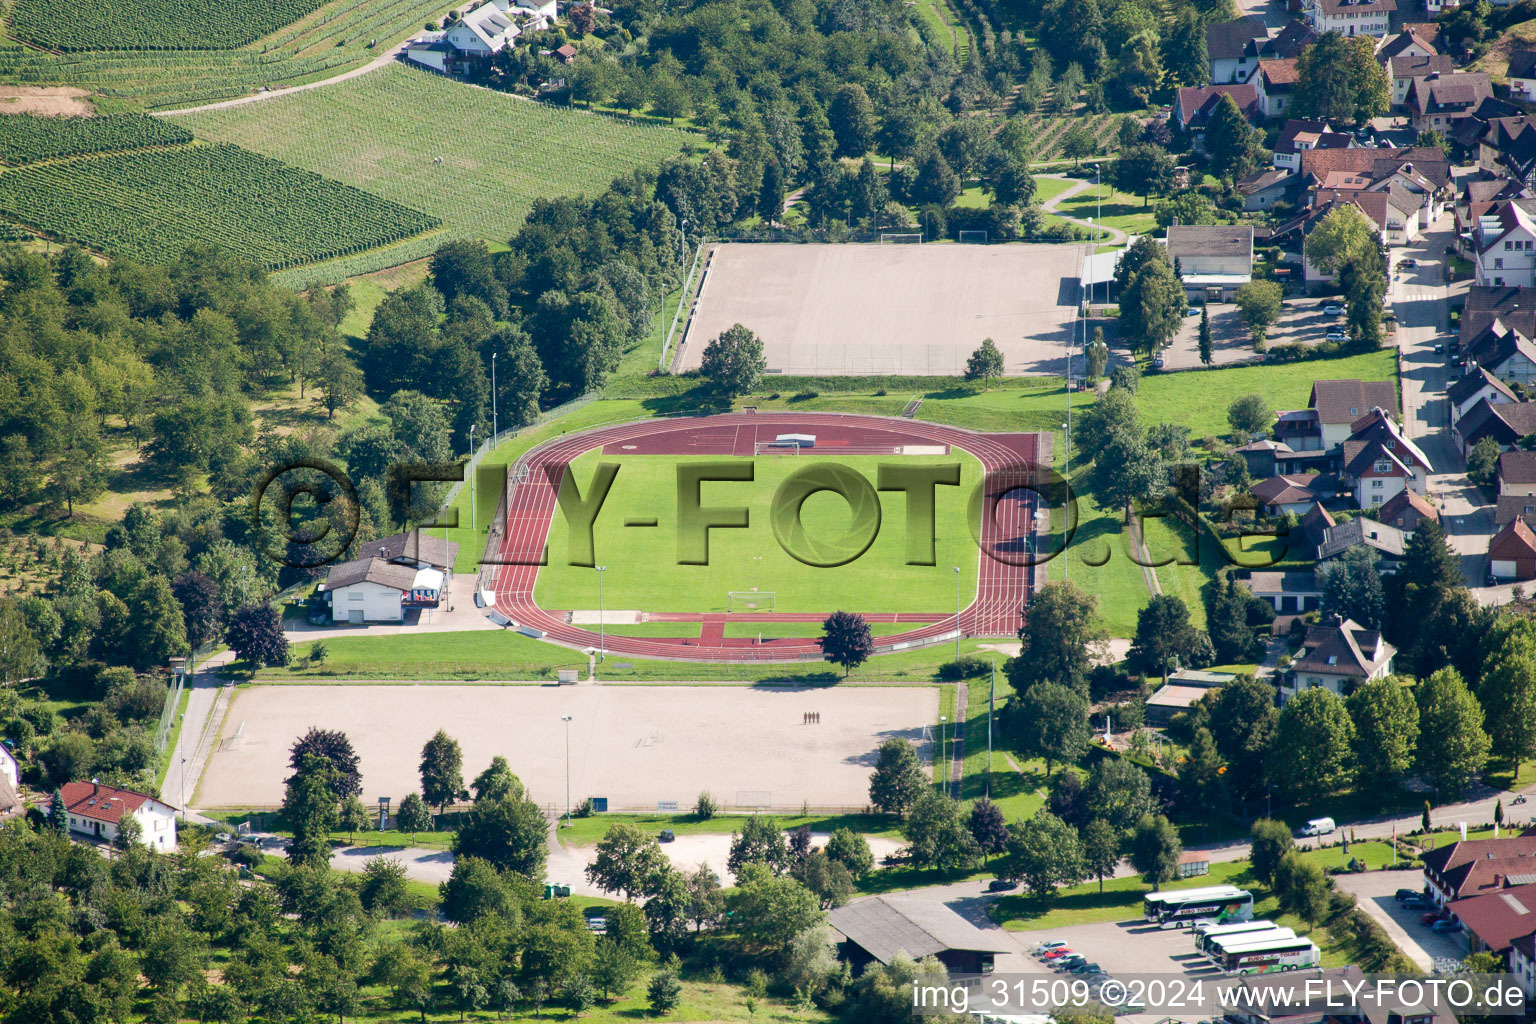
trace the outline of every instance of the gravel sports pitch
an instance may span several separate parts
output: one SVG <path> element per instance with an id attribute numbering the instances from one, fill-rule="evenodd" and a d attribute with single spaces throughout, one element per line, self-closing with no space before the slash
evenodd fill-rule
<path id="1" fill-rule="evenodd" d="M 1073 323 L 1084 245 L 835 244 L 723 243 L 711 251 L 695 311 L 675 364 L 678 370 L 698 369 L 707 342 L 738 322 L 762 338 L 769 373 L 804 375 L 956 375 L 964 373 L 966 360 L 985 338 L 991 337 L 1003 354 L 1007 375 L 1062 375 Z"/>
<path id="2" fill-rule="evenodd" d="M 674 801 L 686 811 L 706 788 L 723 804 L 764 803 L 776 808 L 862 808 L 868 801 L 868 780 L 880 742 L 898 734 L 920 743 L 924 727 L 937 724 L 940 697 L 933 687 L 846 686 L 827 688 L 712 686 L 661 686 L 259 685 L 240 690 L 232 704 L 193 803 L 203 808 L 275 805 L 282 801 L 291 744 L 311 726 L 345 730 L 360 757 L 364 802 L 420 791 L 418 764 L 423 745 L 440 727 L 462 744 L 466 785 L 498 754 L 504 756 L 538 803 L 565 809 L 566 736 L 561 717 L 571 715 L 569 749 L 571 800 L 607 796 L 611 809 L 657 809 L 658 802 Z M 802 723 L 809 711 L 820 712 L 820 725 Z"/>

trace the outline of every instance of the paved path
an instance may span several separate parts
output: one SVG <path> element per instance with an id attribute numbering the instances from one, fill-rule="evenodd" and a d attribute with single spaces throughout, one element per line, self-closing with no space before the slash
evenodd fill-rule
<path id="1" fill-rule="evenodd" d="M 1042 211 L 1053 214 L 1073 224 L 1090 229 L 1097 228 L 1109 234 L 1109 238 L 1099 240 L 1097 244 L 1123 245 L 1127 239 L 1126 232 L 1108 225 L 1098 225 L 1058 212 L 1057 207 L 1062 201 L 1075 197 L 1094 185 L 1092 181 L 1082 180 L 1042 204 Z M 1061 180 L 1068 180 L 1065 175 L 1037 175 L 1038 178 L 1051 178 Z"/>
<path id="2" fill-rule="evenodd" d="M 305 91 L 329 86 L 373 72 L 393 62 L 404 53 L 409 40 L 403 40 L 366 64 L 326 79 L 298 85 L 269 90 L 218 102 L 174 110 L 151 112 L 151 116 L 164 117 L 174 117 L 204 111 L 236 107 Z"/>
<path id="3" fill-rule="evenodd" d="M 218 653 L 198 666 L 188 685 L 189 697 L 176 745 L 171 752 L 167 773 L 161 789 L 162 797 L 183 809 L 195 795 L 196 786 L 216 738 L 219 718 L 214 713 L 221 694 L 233 686 L 212 672 L 234 660 L 234 652 L 226 650 Z M 187 817 L 192 820 L 207 821 L 200 815 L 189 811 Z"/>

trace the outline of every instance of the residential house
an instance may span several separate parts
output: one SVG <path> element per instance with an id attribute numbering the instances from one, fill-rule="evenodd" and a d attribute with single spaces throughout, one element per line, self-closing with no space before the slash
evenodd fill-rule
<path id="1" fill-rule="evenodd" d="M 1428 520 L 1439 523 L 1438 512 L 1428 499 L 1413 490 L 1404 488 L 1380 507 L 1378 518 L 1380 522 L 1396 527 L 1410 537 L 1421 521 Z"/>
<path id="2" fill-rule="evenodd" d="M 1470 953 L 1488 952 L 1508 960 L 1513 940 L 1536 932 L 1536 918 L 1532 917 L 1536 904 L 1536 871 L 1528 871 L 1514 877 L 1524 880 L 1519 882 L 1504 877 L 1498 889 L 1450 902 L 1446 908 L 1462 925 Z"/>
<path id="3" fill-rule="evenodd" d="M 1361 516 L 1326 529 L 1317 548 L 1316 559 L 1319 563 L 1329 562 L 1341 556 L 1352 547 L 1362 544 L 1375 550 L 1380 560 L 1379 567 L 1383 573 L 1393 572 L 1405 554 L 1408 534 L 1396 527 Z M 1325 573 L 1330 567 L 1320 566 Z"/>
<path id="4" fill-rule="evenodd" d="M 1452 426 L 1469 410 L 1480 401 L 1486 400 L 1492 404 L 1514 403 L 1520 401 L 1510 387 L 1482 366 L 1470 366 L 1466 374 L 1452 382 L 1447 391 L 1450 408 L 1450 419 Z"/>
<path id="5" fill-rule="evenodd" d="M 1519 198 L 1529 194 L 1526 188 L 1536 185 L 1536 119 L 1526 113 L 1513 116 L 1493 118 L 1487 121 L 1484 129 L 1476 138 L 1478 165 L 1501 178 L 1514 179 L 1489 197 L 1490 200 Z M 1484 190 L 1492 190 L 1491 185 L 1485 185 Z"/>
<path id="6" fill-rule="evenodd" d="M 513 42 L 522 31 L 504 7 L 494 2 L 488 2 L 464 14 L 445 28 L 445 41 L 456 50 L 462 60 L 484 60 Z"/>
<path id="7" fill-rule="evenodd" d="M 1254 37 L 1245 44 L 1243 53 L 1249 68 L 1256 67 L 1256 62 L 1266 60 L 1287 60 L 1299 57 L 1303 49 L 1317 39 L 1317 33 L 1305 22 L 1292 18 L 1277 34 L 1267 37 Z"/>
<path id="8" fill-rule="evenodd" d="M 1472 338 L 1465 346 L 1463 352 L 1470 365 L 1485 369 L 1505 382 L 1529 385 L 1536 381 L 1536 343 L 1525 334 L 1501 320 L 1494 321 Z"/>
<path id="9" fill-rule="evenodd" d="M 1293 571 L 1289 572 L 1252 570 L 1247 575 L 1246 584 L 1254 596 L 1268 602 L 1279 615 L 1295 615 L 1320 609 L 1323 592 L 1322 582 L 1314 572 Z M 1306 554 L 1298 546 L 1297 555 Z"/>
<path id="10" fill-rule="evenodd" d="M 1316 409 L 1310 409 L 1277 412 L 1277 420 L 1272 429 L 1276 440 L 1294 451 L 1324 451 L 1322 427 Z"/>
<path id="11" fill-rule="evenodd" d="M 1273 168 L 1255 172 L 1237 181 L 1234 186 L 1243 198 L 1243 210 L 1251 212 L 1267 209 L 1287 198 L 1298 181 L 1297 175 L 1287 169 Z"/>
<path id="12" fill-rule="evenodd" d="M 1283 59 L 1261 60 L 1252 81 L 1256 88 L 1259 110 L 1264 118 L 1282 117 L 1287 111 L 1298 77 L 1298 59 Z"/>
<path id="13" fill-rule="evenodd" d="M 1445 1005 L 1450 1001 L 1419 997 L 1411 999 L 1406 996 L 1406 987 L 1398 988 L 1399 998 L 1373 998 L 1370 991 L 1371 982 L 1358 966 L 1304 970 L 1285 973 L 1255 973 L 1232 978 L 1229 987 L 1231 994 L 1226 996 L 1223 1020 L 1235 1024 L 1452 1024 L 1457 1024 L 1456 1016 Z M 1363 1000 L 1356 994 L 1367 992 Z"/>
<path id="14" fill-rule="evenodd" d="M 1301 168 L 1301 152 L 1314 149 L 1347 149 L 1356 145 L 1354 135 L 1334 132 L 1327 122 L 1322 121 L 1290 119 L 1285 123 L 1275 145 L 1272 162 L 1276 168 L 1296 172 Z"/>
<path id="15" fill-rule="evenodd" d="M 1510 494 L 1499 496 L 1495 507 L 1495 526 L 1502 527 L 1517 518 L 1522 518 L 1529 526 L 1536 526 L 1536 496 Z"/>
<path id="16" fill-rule="evenodd" d="M 1512 940 L 1508 958 L 1510 971 L 1513 973 L 1525 994 L 1527 1006 L 1536 1001 L 1536 933 L 1519 936 Z"/>
<path id="17" fill-rule="evenodd" d="M 1523 516 L 1517 516 L 1502 526 L 1490 541 L 1488 553 L 1490 574 L 1500 580 L 1527 580 L 1536 579 L 1536 534 Z"/>
<path id="18" fill-rule="evenodd" d="M 1500 495 L 1536 496 L 1536 451 L 1512 450 L 1500 453 L 1497 469 L 1498 488 Z"/>
<path id="19" fill-rule="evenodd" d="M 1536 282 L 1536 199 L 1513 199 L 1493 203 L 1477 220 L 1471 241 L 1476 265 L 1475 283 L 1482 286 L 1532 287 Z"/>
<path id="20" fill-rule="evenodd" d="M 1234 453 L 1244 459 L 1250 476 L 1257 479 L 1262 479 L 1276 475 L 1277 455 L 1281 453 L 1292 453 L 1290 447 L 1284 443 L 1266 438 L 1261 438 L 1234 449 Z"/>
<path id="21" fill-rule="evenodd" d="M 1470 455 L 1472 448 L 1485 437 L 1492 438 L 1503 450 L 1512 447 L 1524 437 L 1536 432 L 1536 402 L 1507 403 L 1495 405 L 1484 399 L 1475 405 L 1453 425 L 1452 433 L 1464 456 Z"/>
<path id="22" fill-rule="evenodd" d="M 1437 23 L 1405 25 L 1402 32 L 1385 38 L 1377 48 L 1376 58 L 1385 66 L 1394 58 L 1400 56 L 1434 56 L 1441 52 L 1437 39 L 1440 29 Z"/>
<path id="23" fill-rule="evenodd" d="M 1458 342 L 1462 351 L 1470 356 L 1473 349 L 1487 343 L 1487 335 L 1501 337 L 1512 331 L 1526 338 L 1536 338 L 1536 290 L 1507 285 L 1474 286 L 1468 289 L 1460 320 Z M 1495 368 L 1484 362 L 1484 366 L 1492 372 Z"/>
<path id="24" fill-rule="evenodd" d="M 1499 886 L 1495 884 L 1495 876 L 1536 874 L 1536 835 L 1512 835 L 1506 838 L 1453 841 L 1424 851 L 1421 856 L 1426 893 L 1440 906 Z"/>
<path id="25" fill-rule="evenodd" d="M 1396 649 L 1381 638 L 1380 630 L 1366 629 L 1348 618 L 1337 624 L 1309 627 L 1301 648 L 1281 683 L 1280 694 L 1282 702 L 1306 690 L 1318 687 L 1325 688 L 1342 697 L 1347 697 L 1359 684 L 1391 675 Z"/>
<path id="26" fill-rule="evenodd" d="M 0 742 L 0 820 L 25 814 L 26 807 L 20 795 L 19 770 L 18 763 L 9 748 Z"/>
<path id="27" fill-rule="evenodd" d="M 1523 116 L 1525 110 L 1513 103 L 1490 95 L 1481 101 L 1470 116 L 1456 120 L 1445 134 L 1452 144 L 1464 150 L 1477 150 L 1479 137 L 1486 131 L 1489 124 L 1498 119 Z"/>
<path id="28" fill-rule="evenodd" d="M 1387 66 L 1392 82 L 1392 107 L 1402 107 L 1406 105 L 1410 88 L 1415 80 L 1432 76 L 1451 76 L 1455 71 L 1455 64 L 1451 57 L 1437 54 L 1421 55 L 1405 53 L 1390 59 Z"/>
<path id="29" fill-rule="evenodd" d="M 1423 495 L 1431 468 L 1430 460 L 1417 445 L 1400 431 L 1395 422 L 1377 407 L 1361 417 L 1353 426 L 1350 438 L 1342 444 L 1342 480 L 1352 489 L 1357 507 L 1364 509 L 1380 506 L 1405 489 Z"/>
<path id="30" fill-rule="evenodd" d="M 1437 130 L 1447 134 L 1455 122 L 1473 115 L 1481 102 L 1492 95 L 1490 79 L 1485 72 L 1466 72 L 1447 75 L 1432 71 L 1422 77 L 1412 79 L 1403 102 L 1413 128 L 1420 131 Z"/>
<path id="31" fill-rule="evenodd" d="M 1536 103 L 1536 50 L 1518 49 L 1510 52 L 1508 68 L 1506 74 L 1510 98 Z"/>
<path id="32" fill-rule="evenodd" d="M 1361 34 L 1382 37 L 1389 31 L 1390 15 L 1398 9 L 1395 0 L 1305 0 L 1304 17 L 1318 34 L 1335 32 L 1348 37 Z"/>
<path id="33" fill-rule="evenodd" d="M 557 48 L 553 52 L 553 56 L 563 64 L 569 64 L 573 62 L 578 53 L 574 45 L 567 43 Z"/>
<path id="34" fill-rule="evenodd" d="M 331 621 L 358 624 L 373 622 L 403 622 L 411 610 L 439 607 L 450 597 L 452 569 L 459 545 L 431 535 L 419 529 L 362 544 L 360 557 L 332 566 L 318 591 L 330 608 Z"/>
<path id="35" fill-rule="evenodd" d="M 1167 229 L 1167 251 L 1171 259 L 1177 259 L 1186 293 L 1191 300 L 1230 302 L 1237 290 L 1251 280 L 1253 257 L 1253 229 L 1251 225 L 1175 225 Z"/>
<path id="36" fill-rule="evenodd" d="M 1315 503 L 1302 518 L 1300 524 L 1302 539 L 1308 551 L 1313 552 L 1324 543 L 1328 529 L 1337 525 L 1333 515 L 1320 503 Z"/>
<path id="37" fill-rule="evenodd" d="M 1257 65 L 1257 56 L 1245 56 L 1245 49 L 1251 41 L 1268 39 L 1268 32 L 1264 18 L 1258 14 L 1227 22 L 1211 24 L 1206 27 L 1206 43 L 1213 84 L 1233 84 L 1247 82 Z"/>
<path id="38" fill-rule="evenodd" d="M 1171 122 L 1175 128 L 1194 134 L 1195 149 L 1203 151 L 1203 132 L 1209 119 L 1224 96 L 1230 96 L 1244 117 L 1250 120 L 1257 120 L 1259 111 L 1256 87 L 1250 83 L 1180 88 L 1177 92 L 1171 115 Z"/>
<path id="39" fill-rule="evenodd" d="M 169 852 L 177 847 L 175 808 L 151 796 L 101 784 L 94 779 L 89 782 L 68 782 L 60 790 L 70 832 L 108 843 L 117 836 L 123 817 L 131 817 L 137 820 L 140 827 L 142 843 L 160 852 Z"/>
<path id="40" fill-rule="evenodd" d="M 1259 503 L 1261 514 L 1273 516 L 1289 513 L 1301 515 L 1306 513 L 1317 500 L 1317 495 L 1310 486 L 1315 476 L 1274 476 L 1254 484 L 1250 492 Z"/>
<path id="41" fill-rule="evenodd" d="M 1364 381 L 1357 379 L 1315 380 L 1310 394 L 1308 408 L 1316 413 L 1319 442 L 1315 447 L 1330 450 L 1350 439 L 1358 422 L 1374 409 L 1379 409 L 1394 420 L 1398 413 L 1396 386 L 1392 381 Z M 1304 450 L 1293 442 L 1287 441 L 1294 450 Z M 1281 439 L 1277 424 L 1276 439 Z"/>

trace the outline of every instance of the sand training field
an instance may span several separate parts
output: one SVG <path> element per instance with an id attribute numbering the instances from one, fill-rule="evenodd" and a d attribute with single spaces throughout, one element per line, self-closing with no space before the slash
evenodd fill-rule
<path id="1" fill-rule="evenodd" d="M 714 248 L 677 368 L 697 369 L 707 342 L 738 322 L 762 338 L 769 373 L 804 375 L 952 375 L 964 373 L 966 358 L 990 336 L 1003 354 L 1006 374 L 1063 374 L 1085 245 L 1026 245 L 725 243 Z"/>
<path id="2" fill-rule="evenodd" d="M 211 758 L 192 803 L 203 808 L 270 805 L 282 802 L 291 743 L 312 725 L 346 731 L 360 757 L 365 804 L 387 795 L 395 801 L 419 787 L 418 763 L 423 745 L 439 727 L 462 744 L 466 786 L 497 754 L 504 756 L 540 804 L 565 806 L 565 729 L 560 717 L 570 715 L 570 795 L 575 804 L 587 797 L 608 797 L 611 809 L 655 809 L 659 801 L 675 801 L 686 811 L 704 788 L 726 805 L 738 804 L 738 795 L 779 808 L 865 806 L 875 751 L 888 736 L 903 735 L 919 743 L 923 727 L 938 722 L 938 690 L 927 687 L 784 688 L 723 686 L 259 685 L 239 691 L 222 725 L 220 748 Z M 807 711 L 821 712 L 820 725 L 801 724 Z"/>

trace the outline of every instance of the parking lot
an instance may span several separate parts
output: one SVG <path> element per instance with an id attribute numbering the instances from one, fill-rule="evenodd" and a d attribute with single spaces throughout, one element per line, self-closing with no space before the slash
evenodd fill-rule
<path id="1" fill-rule="evenodd" d="M 1328 315 L 1323 311 L 1327 305 L 1343 302 L 1339 298 L 1321 299 L 1315 297 L 1297 296 L 1283 300 L 1280 318 L 1270 328 L 1267 338 L 1269 346 L 1294 343 L 1315 344 L 1323 342 L 1330 328 L 1344 329 L 1344 315 Z M 1228 303 L 1211 303 L 1208 307 L 1211 322 L 1213 366 L 1226 366 L 1258 362 L 1258 355 L 1253 351 L 1251 333 L 1239 318 L 1236 305 Z M 1201 366 L 1198 349 L 1199 316 L 1186 316 L 1177 335 L 1163 353 L 1166 370 L 1194 369 Z"/>
<path id="2" fill-rule="evenodd" d="M 1336 876 L 1335 882 L 1341 889 L 1355 894 L 1359 906 L 1384 928 L 1394 943 L 1422 969 L 1431 970 L 1435 958 L 1451 958 L 1459 960 L 1468 953 L 1465 937 L 1460 933 L 1437 933 L 1419 922 L 1425 911 L 1403 907 L 1394 897 L 1398 888 L 1422 890 L 1424 883 L 1423 872 L 1416 870 L 1397 871 L 1376 871 Z"/>

